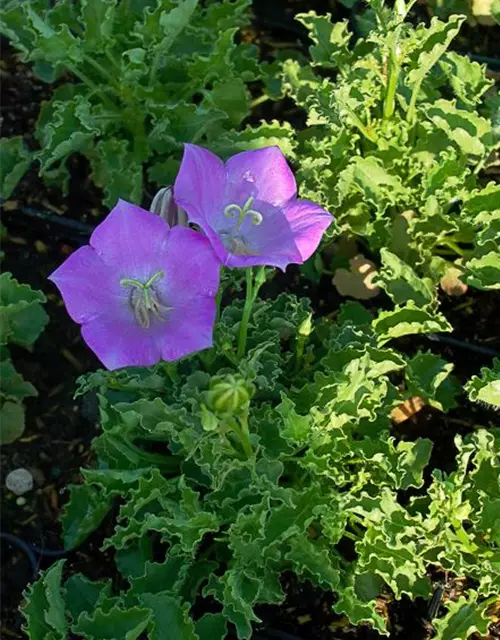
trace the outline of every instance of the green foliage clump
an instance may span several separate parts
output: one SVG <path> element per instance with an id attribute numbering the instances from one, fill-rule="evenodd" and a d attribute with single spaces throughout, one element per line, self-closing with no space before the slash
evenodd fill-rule
<path id="1" fill-rule="evenodd" d="M 413 26 L 404 20 L 412 3 L 397 2 L 395 11 L 386 10 L 381 1 L 373 0 L 366 20 L 370 27 L 364 37 L 354 40 L 346 22 L 332 23 L 329 17 L 310 12 L 297 17 L 307 28 L 314 44 L 310 47 L 311 66 L 290 59 L 283 64 L 283 80 L 286 90 L 307 113 L 307 128 L 298 133 L 300 166 L 298 177 L 303 195 L 320 202 L 336 216 L 339 230 L 357 237 L 374 253 L 386 248 L 417 269 L 419 275 L 437 282 L 452 264 L 462 271 L 462 281 L 480 289 L 499 289 L 500 282 L 500 186 L 492 182 L 483 187 L 478 176 L 500 141 L 497 122 L 500 104 L 482 65 L 448 50 L 465 17 L 453 14 L 446 22 L 433 17 L 430 25 Z"/>
<path id="2" fill-rule="evenodd" d="M 45 327 L 49 319 L 42 306 L 46 299 L 42 292 L 33 290 L 28 285 L 22 284 L 12 277 L 11 273 L 6 272 L 0 275 L 0 377 L 1 381 L 0 396 L 0 444 L 10 444 L 21 436 L 25 427 L 25 410 L 23 404 L 24 398 L 38 395 L 35 387 L 24 379 L 15 369 L 6 345 L 11 344 L 19 345 L 25 348 L 30 349 Z"/>
<path id="3" fill-rule="evenodd" d="M 138 203 L 142 200 L 145 181 L 162 185 L 171 183 L 177 171 L 184 142 L 203 143 L 223 155 L 235 150 L 277 143 L 284 136 L 285 150 L 290 151 L 289 128 L 272 122 L 253 129 L 237 131 L 250 112 L 252 101 L 248 83 L 263 80 L 269 66 L 258 60 L 258 48 L 252 44 L 235 42 L 239 29 L 249 22 L 248 9 L 252 0 L 209 1 L 202 4 L 197 0 L 156 0 L 120 2 L 116 0 L 84 0 L 76 3 L 69 0 L 9 0 L 0 10 L 0 30 L 22 54 L 22 59 L 33 64 L 34 73 L 46 82 L 59 81 L 51 99 L 42 106 L 35 133 L 41 149 L 30 153 L 20 136 L 2 141 L 2 197 L 8 197 L 32 160 L 38 161 L 40 174 L 48 181 L 68 186 L 69 176 L 66 159 L 75 152 L 85 155 L 90 162 L 93 182 L 104 189 L 106 205 L 113 206 L 119 197 Z M 61 83 L 69 74 L 77 80 Z"/>
<path id="4" fill-rule="evenodd" d="M 114 528 L 103 547 L 112 550 L 125 587 L 117 590 L 109 580 L 93 583 L 79 573 L 63 582 L 59 562 L 27 591 L 23 611 L 29 638 L 74 636 L 88 639 L 110 637 L 111 629 L 120 629 L 121 637 L 223 639 L 231 629 L 241 639 L 250 638 L 258 618 L 258 604 L 281 604 L 285 596 L 279 577 L 286 571 L 338 595 L 333 609 L 355 624 L 366 623 L 388 636 L 387 621 L 377 608 L 377 598 L 385 593 L 430 599 L 434 587 L 427 576 L 431 565 L 470 579 L 472 586 L 438 623 L 442 637 L 466 638 L 473 628 L 486 633 L 489 608 L 500 588 L 498 510 L 500 504 L 498 430 L 480 430 L 469 439 L 455 438 L 457 465 L 453 472 L 427 472 L 433 444 L 430 440 L 395 437 L 391 420 L 393 409 L 417 394 L 444 413 L 455 406 L 459 388 L 449 363 L 427 351 L 404 356 L 391 345 L 392 337 L 434 331 L 427 323 L 444 323 L 432 297 L 427 297 L 416 274 L 406 271 L 387 285 L 396 302 L 395 309 L 374 316 L 358 303 L 344 303 L 335 320 L 313 318 L 307 300 L 283 294 L 273 301 L 257 301 L 251 318 L 246 356 L 238 360 L 238 335 L 244 304 L 238 300 L 223 310 L 212 349 L 175 364 L 161 363 L 154 368 L 99 372 L 81 378 L 79 392 L 98 391 L 101 431 L 92 446 L 97 457 L 96 468 L 83 470 L 84 484 L 71 486 L 71 497 L 63 517 L 64 543 L 69 550 L 79 544 L 113 512 Z M 193 607 L 210 599 L 212 612 L 196 618 Z M 414 296 L 404 305 L 397 299 L 403 290 Z M 460 628 L 469 609 L 471 625 Z M 354 551 L 345 556 L 346 542 Z"/>

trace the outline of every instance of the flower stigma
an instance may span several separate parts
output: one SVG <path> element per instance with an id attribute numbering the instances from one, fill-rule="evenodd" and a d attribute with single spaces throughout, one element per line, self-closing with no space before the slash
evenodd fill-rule
<path id="1" fill-rule="evenodd" d="M 157 292 L 152 285 L 159 279 L 163 278 L 165 273 L 161 270 L 153 274 L 144 284 L 137 279 L 125 278 L 120 280 L 120 285 L 124 287 L 128 286 L 132 288 L 129 299 L 136 321 L 142 328 L 147 329 L 150 327 L 150 317 L 151 313 L 158 321 L 165 321 L 164 314 L 173 309 L 160 303 Z"/>
<path id="2" fill-rule="evenodd" d="M 261 213 L 251 208 L 254 201 L 254 197 L 250 196 L 245 203 L 243 207 L 233 203 L 226 206 L 224 210 L 224 216 L 231 219 L 238 217 L 234 230 L 235 231 L 239 229 L 247 216 L 250 216 L 252 224 L 255 226 L 259 226 L 263 221 L 263 217 Z"/>

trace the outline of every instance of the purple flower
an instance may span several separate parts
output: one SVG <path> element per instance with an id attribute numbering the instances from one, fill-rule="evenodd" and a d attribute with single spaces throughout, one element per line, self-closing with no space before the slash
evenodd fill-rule
<path id="1" fill-rule="evenodd" d="M 308 200 L 298 200 L 295 179 L 279 147 L 275 146 L 239 153 L 229 159 L 225 164 L 215 155 L 207 150 L 192 144 L 186 144 L 183 160 L 174 187 L 175 200 L 187 212 L 189 221 L 198 225 L 208 237 L 223 264 L 233 267 L 245 267 L 259 265 L 270 265 L 279 267 L 284 270 L 289 263 L 301 263 L 311 256 L 317 247 L 324 232 L 332 220 L 332 216 L 318 205 Z"/>
<path id="2" fill-rule="evenodd" d="M 60 290 L 70 316 L 80 324 L 84 340 L 108 369 L 114 369 L 129 365 L 142 366 L 152 365 L 162 359 L 170 361 L 211 346 L 216 309 L 215 299 L 219 282 L 219 263 L 208 240 L 201 234 L 185 227 L 170 228 L 162 218 L 122 200 L 92 234 L 90 244 L 75 251 L 50 277 Z"/>

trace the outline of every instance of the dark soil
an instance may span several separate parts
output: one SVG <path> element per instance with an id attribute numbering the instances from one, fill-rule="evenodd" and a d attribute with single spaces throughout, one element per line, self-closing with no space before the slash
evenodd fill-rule
<path id="1" fill-rule="evenodd" d="M 8 472 L 20 466 L 32 470 L 36 488 L 26 496 L 26 504 L 20 506 L 10 492 L 2 491 L 2 529 L 47 549 L 62 550 L 62 541 L 59 515 L 67 497 L 66 485 L 80 481 L 79 468 L 93 463 L 90 443 L 95 434 L 95 408 L 73 399 L 76 376 L 99 368 L 99 362 L 82 342 L 78 327 L 68 317 L 56 290 L 46 278 L 73 250 L 87 241 L 90 230 L 106 215 L 99 190 L 92 185 L 86 160 L 78 155 L 70 159 L 71 180 L 67 197 L 55 188 L 48 188 L 33 168 L 23 179 L 4 209 L 2 222 L 8 231 L 1 244 L 5 255 L 1 268 L 46 293 L 50 322 L 31 353 L 20 349 L 11 349 L 16 368 L 40 390 L 38 398 L 27 400 L 26 432 L 19 441 L 0 450 L 2 488 Z M 256 640 L 272 637 L 293 640 L 293 635 L 312 640 L 332 640 L 338 637 L 369 640 L 380 637 L 367 627 L 352 628 L 344 618 L 331 613 L 332 595 L 298 582 L 294 576 L 284 576 L 288 600 L 280 607 L 263 607 L 258 612 L 269 629 L 256 631 Z M 37 144 L 31 135 L 41 102 L 50 97 L 51 88 L 37 80 L 6 44 L 2 41 L 2 136 L 23 135 L 33 149 Z M 462 399 L 461 406 L 446 415 L 427 408 L 413 415 L 397 429 L 405 438 L 430 437 L 435 443 L 431 465 L 450 471 L 454 463 L 453 436 L 495 423 L 494 413 Z M 255 0 L 254 9 L 257 15 L 254 36 L 267 57 L 281 45 L 306 51 L 308 45 L 303 28 L 292 18 L 296 13 L 313 9 L 320 13 L 331 12 L 337 18 L 352 19 L 352 14 L 333 0 Z M 454 338 L 500 352 L 500 294 L 473 292 L 459 299 L 443 297 L 443 310 L 455 327 Z M 18 608 L 22 591 L 32 578 L 32 568 L 19 550 L 2 542 L 1 596 L 2 606 L 1 636 L 7 638 L 24 638 Z M 424 640 L 433 632 L 426 622 L 427 602 L 404 599 L 397 603 L 381 597 L 379 606 L 390 618 L 393 639 Z M 431 349 L 455 364 L 455 373 L 462 383 L 491 362 L 491 356 L 460 346 L 423 340 L 419 343 L 401 340 L 402 350 Z M 272 286 L 309 296 L 320 314 L 335 311 L 343 300 L 326 276 L 316 284 L 299 277 L 298 271 L 293 269 L 277 278 Z M 113 577 L 115 569 L 112 557 L 98 550 L 110 524 L 105 524 L 82 547 L 68 555 L 67 571 L 84 571 L 90 578 Z M 500 52 L 500 41 L 488 27 L 466 27 L 457 48 L 493 58 Z M 300 124 L 301 113 L 289 102 L 263 104 L 254 117 L 281 118 Z M 425 7 L 416 5 L 416 19 L 429 19 Z M 55 558 L 39 555 L 40 568 L 47 568 Z"/>

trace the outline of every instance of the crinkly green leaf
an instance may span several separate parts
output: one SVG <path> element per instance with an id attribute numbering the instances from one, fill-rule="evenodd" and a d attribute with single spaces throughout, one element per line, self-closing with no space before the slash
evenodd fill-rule
<path id="1" fill-rule="evenodd" d="M 440 61 L 440 65 L 450 83 L 456 97 L 461 103 L 470 108 L 474 108 L 480 101 L 483 95 L 493 85 L 493 80 L 486 78 L 486 67 L 478 63 L 463 55 L 460 55 L 454 52 L 447 52 Z"/>
<path id="2" fill-rule="evenodd" d="M 459 382 L 450 374 L 454 366 L 428 351 L 427 353 L 419 353 L 410 360 L 405 371 L 406 383 L 411 394 L 421 396 L 429 404 L 445 412 L 457 406 L 456 397 L 460 390 Z"/>
<path id="3" fill-rule="evenodd" d="M 195 623 L 196 634 L 199 640 L 224 640 L 227 632 L 226 623 L 222 614 L 218 613 L 206 613 L 199 619 Z"/>
<path id="4" fill-rule="evenodd" d="M 300 13 L 295 16 L 297 20 L 303 24 L 309 31 L 309 35 L 315 44 L 310 47 L 309 51 L 312 58 L 313 64 L 320 65 L 327 68 L 338 68 L 341 64 L 345 64 L 348 60 L 350 56 L 348 47 L 351 36 L 347 26 L 347 22 L 343 22 L 331 23 L 331 13 L 324 16 L 318 16 L 314 10 L 307 13 Z"/>
<path id="5" fill-rule="evenodd" d="M 407 264 L 396 255 L 384 248 L 381 251 L 382 266 L 377 280 L 377 284 L 383 287 L 395 304 L 403 304 L 411 300 L 418 306 L 422 307 L 435 301 L 436 297 L 435 288 L 430 280 L 419 278 L 411 266 Z"/>
<path id="6" fill-rule="evenodd" d="M 24 432 L 25 426 L 25 410 L 22 404 L 16 401 L 7 400 L 1 402 L 0 413 L 0 444 L 9 444 L 21 437 Z"/>
<path id="7" fill-rule="evenodd" d="M 4 360 L 3 357 L 0 361 L 0 378 L 2 382 L 1 393 L 4 397 L 21 401 L 26 397 L 34 396 L 38 395 L 34 386 L 30 383 L 24 380 L 22 376 L 16 371 L 10 360 Z"/>
<path id="8" fill-rule="evenodd" d="M 86 612 L 88 615 L 96 609 L 101 598 L 106 598 L 111 596 L 111 583 L 109 580 L 105 581 L 93 582 L 81 574 L 72 574 L 64 584 L 64 601 L 66 609 L 75 624 L 81 613 Z"/>
<path id="9" fill-rule="evenodd" d="M 83 485 L 76 485 L 70 486 L 71 495 L 69 500 L 65 507 L 61 520 L 62 521 L 64 545 L 66 549 L 71 549 L 77 546 L 100 525 L 104 518 L 111 508 L 112 501 L 112 497 L 97 486 L 87 484 Z"/>
<path id="10" fill-rule="evenodd" d="M 25 621 L 23 628 L 31 640 L 66 640 L 68 631 L 68 625 L 65 615 L 64 603 L 61 588 L 61 577 L 65 560 L 59 560 L 42 574 L 38 580 L 27 588 L 23 595 L 24 601 L 20 609 Z"/>
<path id="11" fill-rule="evenodd" d="M 79 617 L 77 621 L 72 627 L 73 632 L 77 634 L 81 634 L 89 640 L 112 640 L 116 638 L 123 638 L 123 640 L 137 640 L 146 629 L 151 622 L 153 614 L 151 609 L 138 607 L 130 607 L 125 609 L 117 604 L 105 612 L 99 608 L 90 612 L 84 611 Z"/>
<path id="12" fill-rule="evenodd" d="M 5 271 L 0 277 L 0 344 L 11 342 L 27 348 L 31 347 L 49 321 L 48 316 L 41 305 L 47 300 L 42 292 L 33 290 L 29 285 L 21 284 Z"/>
<path id="13" fill-rule="evenodd" d="M 500 359 L 494 358 L 492 368 L 487 367 L 481 368 L 481 375 L 472 377 L 470 381 L 465 385 L 465 389 L 468 394 L 469 399 L 475 402 L 480 402 L 495 407 L 500 408 Z"/>
<path id="14" fill-rule="evenodd" d="M 472 156 L 482 156 L 485 152 L 487 148 L 485 138 L 491 131 L 491 125 L 485 118 L 465 110 L 458 108 L 452 101 L 441 99 L 434 102 L 426 108 L 425 112 L 426 116 L 433 124 L 437 128 L 443 131 L 451 141 L 457 145 L 464 154 Z"/>
<path id="15" fill-rule="evenodd" d="M 451 325 L 442 314 L 425 307 L 423 308 L 418 307 L 414 302 L 409 302 L 404 305 L 399 305 L 393 310 L 380 312 L 378 316 L 373 320 L 372 325 L 378 337 L 379 344 L 382 345 L 395 338 L 401 337 L 406 335 L 448 332 L 452 330 Z"/>
<path id="16" fill-rule="evenodd" d="M 6 199 L 10 197 L 16 186 L 27 170 L 31 163 L 33 158 L 32 152 L 28 150 L 21 135 L 9 138 L 2 138 L 0 141 L 0 194 L 2 198 Z"/>
<path id="17" fill-rule="evenodd" d="M 110 138 L 99 142 L 90 156 L 92 169 L 92 176 L 96 184 L 104 189 L 106 195 L 105 202 L 110 206 L 114 206 L 120 197 L 136 203 L 142 200 L 143 171 L 141 162 L 136 158 L 130 149 L 127 141 Z"/>
<path id="18" fill-rule="evenodd" d="M 199 640 L 195 630 L 195 626 L 193 621 L 188 615 L 189 608 L 188 604 L 183 605 L 180 601 L 168 593 L 168 591 L 154 593 L 144 593 L 138 598 L 142 605 L 152 612 L 152 631 L 149 637 L 153 640 L 163 640 L 169 637 L 190 640 Z"/>
<path id="19" fill-rule="evenodd" d="M 465 265 L 465 271 L 464 278 L 467 283 L 479 289 L 486 290 L 493 290 L 500 289 L 500 251 L 492 251 L 479 257 L 468 260 Z"/>
<path id="20" fill-rule="evenodd" d="M 484 614 L 489 605 L 493 603 L 492 599 L 489 601 L 477 602 L 477 592 L 469 591 L 469 599 L 461 595 L 457 601 L 448 601 L 447 612 L 443 618 L 438 618 L 433 621 L 433 625 L 436 630 L 436 640 L 466 640 L 474 633 L 478 633 L 482 635 L 486 635 L 488 631 L 489 621 Z"/>

